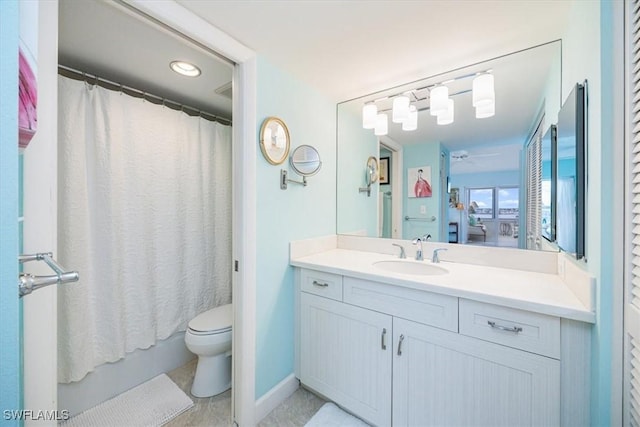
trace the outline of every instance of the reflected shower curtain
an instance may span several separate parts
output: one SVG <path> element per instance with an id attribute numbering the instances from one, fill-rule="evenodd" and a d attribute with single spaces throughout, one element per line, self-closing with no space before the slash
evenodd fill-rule
<path id="1" fill-rule="evenodd" d="M 58 370 L 60 382 L 78 381 L 98 365 L 119 360 L 135 349 L 146 348 L 186 327 L 190 319 L 209 308 L 231 302 L 231 128 L 123 94 L 59 76 L 59 133 L 58 256 L 62 264 L 80 272 L 80 282 L 59 287 Z"/>

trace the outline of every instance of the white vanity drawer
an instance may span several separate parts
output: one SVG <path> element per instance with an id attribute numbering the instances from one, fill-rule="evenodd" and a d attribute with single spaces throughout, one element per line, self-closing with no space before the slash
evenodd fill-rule
<path id="1" fill-rule="evenodd" d="M 301 271 L 301 289 L 302 291 L 337 300 L 342 302 L 343 288 L 343 279 L 341 275 L 339 275 L 311 270 L 303 269 Z"/>
<path id="2" fill-rule="evenodd" d="M 343 294 L 344 302 L 420 323 L 456 332 L 458 331 L 458 298 L 429 292 L 376 282 L 344 277 L 344 290 Z"/>
<path id="3" fill-rule="evenodd" d="M 560 318 L 468 300 L 461 298 L 459 302 L 459 322 L 460 334 L 474 337 L 553 358 L 560 359 Z"/>

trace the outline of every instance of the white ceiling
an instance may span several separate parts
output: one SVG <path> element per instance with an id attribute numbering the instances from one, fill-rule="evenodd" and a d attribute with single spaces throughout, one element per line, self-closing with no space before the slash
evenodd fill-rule
<path id="1" fill-rule="evenodd" d="M 311 85 L 335 101 L 341 101 L 543 43 L 563 37 L 571 0 L 431 0 L 427 1 L 405 0 L 382 1 L 374 0 L 311 0 L 307 1 L 269 0 L 176 0 L 181 4 L 266 58 L 272 63 Z"/>
<path id="2" fill-rule="evenodd" d="M 431 0 L 427 1 L 327 0 L 292 1 L 284 0 L 176 0 L 181 4 L 252 49 L 273 64 L 312 86 L 335 102 L 347 100 L 547 42 L 562 37 L 572 0 Z M 59 59 L 62 64 L 227 117 L 231 116 L 231 100 L 215 94 L 215 89 L 231 81 L 231 66 L 168 31 L 137 17 L 117 2 L 94 0 L 60 0 Z M 170 71 L 167 63 L 175 59 L 189 59 L 203 68 L 203 76 L 189 80 Z M 504 130 L 507 123 L 514 122 L 508 111 L 497 104 L 493 127 Z M 449 142 L 451 150 L 466 144 Z M 418 132 L 411 143 L 425 139 Z M 465 111 L 461 108 L 455 113 L 461 117 Z"/>
<path id="3" fill-rule="evenodd" d="M 59 63 L 63 65 L 200 109 L 227 118 L 231 117 L 232 102 L 230 98 L 217 94 L 215 90 L 232 82 L 232 65 L 197 47 L 178 36 L 132 13 L 126 8 L 113 2 L 90 0 L 59 0 Z M 202 70 L 201 76 L 193 78 L 178 75 L 169 68 L 171 60 L 185 60 L 198 65 Z"/>

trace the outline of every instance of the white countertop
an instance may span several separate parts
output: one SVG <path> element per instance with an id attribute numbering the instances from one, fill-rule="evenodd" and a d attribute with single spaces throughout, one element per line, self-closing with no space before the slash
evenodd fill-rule
<path id="1" fill-rule="evenodd" d="M 290 260 L 292 266 L 324 271 L 352 277 L 438 293 L 550 315 L 591 323 L 595 323 L 595 314 L 587 309 L 557 275 L 442 261 L 437 266 L 448 270 L 449 274 L 420 276 L 390 272 L 376 267 L 373 263 L 386 260 L 399 260 L 395 256 L 384 254 L 343 249 L 334 249 Z M 432 264 L 428 259 L 424 263 Z"/>

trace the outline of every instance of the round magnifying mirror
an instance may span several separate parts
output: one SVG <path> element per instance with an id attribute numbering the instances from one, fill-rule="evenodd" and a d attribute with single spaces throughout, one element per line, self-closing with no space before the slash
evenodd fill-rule
<path id="1" fill-rule="evenodd" d="M 372 156 L 370 156 L 367 161 L 366 172 L 366 181 L 367 187 L 374 183 L 378 180 L 378 162 L 376 158 Z"/>
<path id="2" fill-rule="evenodd" d="M 302 145 L 294 149 L 290 159 L 290 164 L 297 174 L 306 177 L 315 175 L 320 170 L 322 163 L 318 152 L 314 147 L 307 145 Z"/>
<path id="3" fill-rule="evenodd" d="M 268 117 L 262 124 L 260 132 L 260 147 L 264 157 L 270 164 L 277 165 L 285 161 L 289 153 L 290 145 L 290 138 L 288 129 L 284 122 L 280 119 L 275 117 Z"/>

